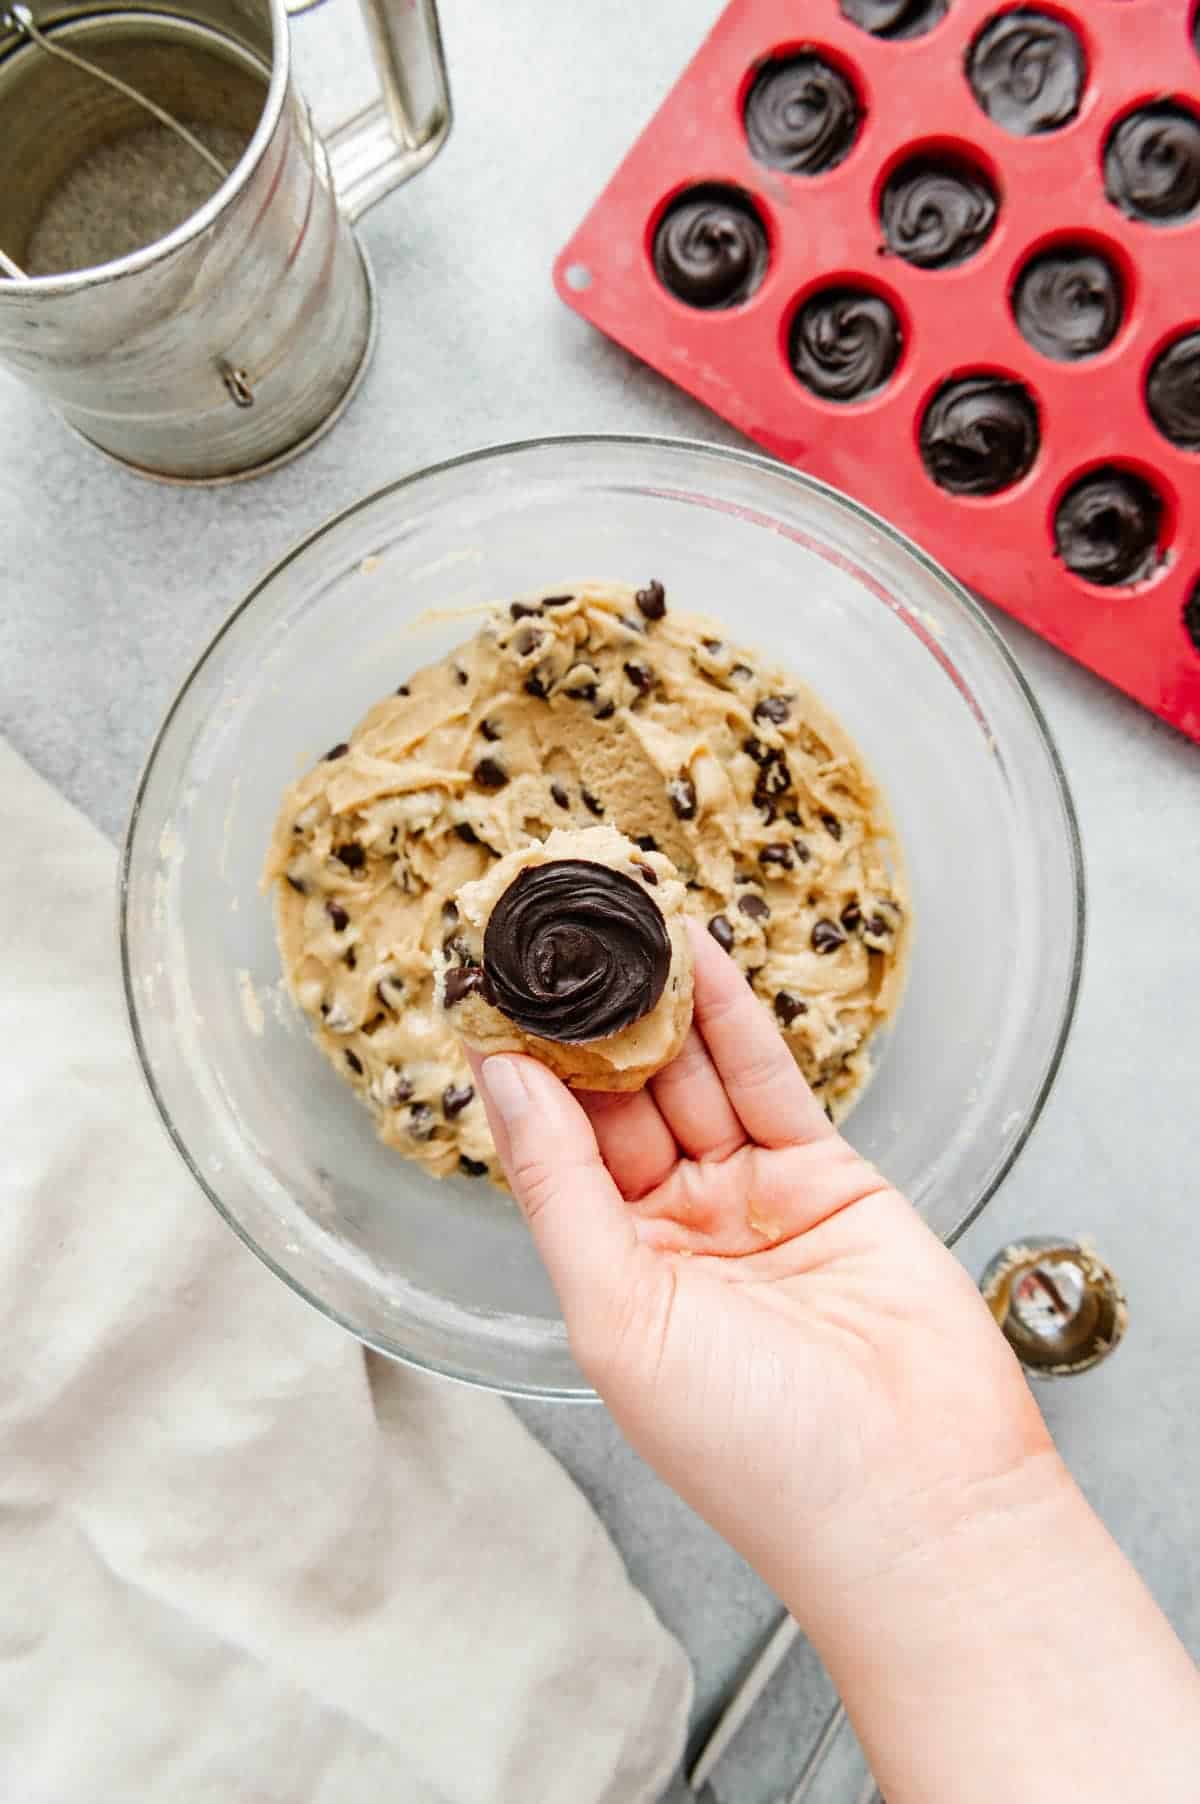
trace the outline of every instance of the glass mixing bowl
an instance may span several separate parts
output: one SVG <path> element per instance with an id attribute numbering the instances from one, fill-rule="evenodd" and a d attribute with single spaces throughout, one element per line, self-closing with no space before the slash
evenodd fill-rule
<path id="1" fill-rule="evenodd" d="M 1027 1138 L 1056 1072 L 1074 1003 L 1083 937 L 1083 889 L 1077 829 L 1062 769 L 1039 710 L 1001 640 L 963 589 L 895 530 L 836 492 L 756 455 L 685 443 L 635 438 L 564 438 L 485 450 L 398 481 L 322 527 L 264 576 L 203 653 L 161 727 L 136 799 L 122 869 L 122 951 L 127 998 L 139 1055 L 164 1124 L 203 1190 L 248 1246 L 303 1296 L 370 1345 L 415 1365 L 496 1389 L 540 1397 L 587 1396 L 547 1280 L 515 1206 L 486 1183 L 432 1180 L 376 1139 L 371 1118 L 311 1043 L 306 1023 L 281 986 L 271 910 L 257 883 L 283 789 L 416 666 L 441 656 L 474 629 L 480 603 L 584 580 L 663 581 L 674 604 L 707 612 L 814 686 L 857 740 L 887 793 L 908 861 L 916 927 L 906 995 L 894 1027 L 876 1043 L 878 1072 L 847 1126 L 850 1139 L 908 1193 L 938 1233 L 950 1240 L 977 1214 Z"/>

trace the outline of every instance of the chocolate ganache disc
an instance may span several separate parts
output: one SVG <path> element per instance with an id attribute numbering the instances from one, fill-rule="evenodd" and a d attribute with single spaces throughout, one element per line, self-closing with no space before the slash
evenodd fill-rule
<path id="1" fill-rule="evenodd" d="M 1159 561 L 1158 538 L 1162 512 L 1161 499 L 1147 481 L 1129 472 L 1110 468 L 1096 470 L 1077 481 L 1067 492 L 1058 506 L 1055 522 L 1056 551 L 1069 569 L 1092 583 L 1105 586 L 1131 584 L 1150 576 Z"/>
<path id="2" fill-rule="evenodd" d="M 850 21 L 877 37 L 892 39 L 908 39 L 923 35 L 933 28 L 946 14 L 950 0 L 839 0 L 841 13 Z"/>
<path id="3" fill-rule="evenodd" d="M 921 423 L 920 444 L 923 460 L 934 482 L 950 493 L 966 495 L 990 495 L 1009 487 L 1029 470 L 1037 453 L 1039 438 L 1037 411 L 1031 396 L 1018 382 L 1000 376 L 982 374 L 949 381 L 934 396 Z"/>
<path id="4" fill-rule="evenodd" d="M 861 112 L 852 85 L 838 70 L 816 54 L 805 54 L 767 63 L 756 76 L 745 102 L 744 121 L 748 142 L 755 159 L 766 166 L 796 174 L 818 175 L 843 162 L 855 142 Z"/>
<path id="5" fill-rule="evenodd" d="M 959 265 L 979 250 L 992 231 L 997 216 L 997 199 L 990 181 L 979 168 L 965 162 L 920 157 L 901 165 L 890 177 L 882 194 L 881 217 L 887 247 L 913 265 L 931 269 Z"/>
<path id="6" fill-rule="evenodd" d="M 1166 224 L 1189 217 L 1200 205 L 1200 117 L 1174 102 L 1164 101 L 1141 107 L 1121 120 L 1109 135 L 1104 156 L 1105 187 L 1108 198 L 1129 217 L 1153 224 Z"/>
<path id="7" fill-rule="evenodd" d="M 708 184 L 688 191 L 674 201 L 660 222 L 654 238 L 653 261 L 660 280 L 671 293 L 689 305 L 702 309 L 725 309 L 745 301 L 759 287 L 769 262 L 766 230 L 748 198 L 736 189 Z"/>
<path id="8" fill-rule="evenodd" d="M 967 77 L 973 92 L 982 109 L 1001 126 L 1019 136 L 1053 131 L 1070 122 L 1078 112 L 1086 75 L 1085 56 L 1075 32 L 1063 21 L 1032 9 L 1022 9 L 999 16 L 988 23 L 976 38 L 967 57 Z"/>
<path id="9" fill-rule="evenodd" d="M 1192 331 L 1177 339 L 1160 353 L 1151 368 L 1147 382 L 1147 406 L 1155 425 L 1171 443 L 1185 450 L 1200 451 L 1200 331 Z"/>
<path id="10" fill-rule="evenodd" d="M 663 993 L 671 961 L 671 946 L 663 915 L 642 884 L 606 866 L 581 860 L 560 860 L 524 869 L 494 905 L 484 933 L 483 961 L 488 1000 L 523 1031 L 550 1040 L 577 1045 L 610 1037 L 649 1014 Z"/>
<path id="11" fill-rule="evenodd" d="M 862 400 L 882 389 L 897 364 L 902 344 L 901 326 L 893 309 L 882 297 L 866 290 L 841 287 L 819 291 L 806 301 L 795 316 L 789 339 L 789 359 L 793 372 L 806 387 L 822 398 L 844 403 Z"/>
<path id="12" fill-rule="evenodd" d="M 1111 342 L 1120 326 L 1123 308 L 1122 284 L 1115 268 L 1103 255 L 1086 247 L 1059 246 L 1035 257 L 1021 273 L 1013 294 L 1013 313 L 1023 337 L 1036 349 L 1057 361 L 1075 361 L 1097 353 Z"/>

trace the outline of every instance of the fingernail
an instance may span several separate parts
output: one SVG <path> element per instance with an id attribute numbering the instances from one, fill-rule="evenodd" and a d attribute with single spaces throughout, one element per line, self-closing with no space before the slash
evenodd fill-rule
<path id="1" fill-rule="evenodd" d="M 487 1097 L 501 1120 L 508 1126 L 529 1107 L 529 1099 L 518 1065 L 511 1059 L 501 1056 L 492 1056 L 484 1061 L 480 1069 L 480 1078 Z"/>

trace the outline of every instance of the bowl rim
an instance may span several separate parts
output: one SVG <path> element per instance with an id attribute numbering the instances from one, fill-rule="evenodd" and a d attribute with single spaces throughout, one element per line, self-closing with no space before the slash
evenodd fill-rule
<path id="1" fill-rule="evenodd" d="M 355 516 L 411 487 L 464 467 L 512 459 L 549 449 L 596 448 L 683 453 L 711 465 L 734 465 L 794 484 L 855 518 L 915 560 L 966 616 L 1011 678 L 1045 750 L 1065 823 L 1073 892 L 1071 965 L 1049 1056 L 1020 1132 L 988 1175 L 977 1196 L 941 1238 L 952 1247 L 981 1214 L 1024 1150 L 1043 1112 L 1060 1069 L 1076 1011 L 1083 970 L 1087 919 L 1086 876 L 1078 819 L 1061 755 L 1037 697 L 1002 635 L 969 590 L 910 537 L 878 513 L 832 485 L 766 455 L 699 439 L 654 434 L 578 433 L 496 441 L 406 472 L 336 511 L 298 539 L 264 570 L 195 656 L 155 732 L 136 785 L 120 856 L 118 899 L 119 952 L 125 1009 L 140 1073 L 168 1137 L 203 1194 L 244 1245 L 294 1293 L 365 1346 L 412 1369 L 500 1395 L 534 1401 L 599 1402 L 592 1387 L 497 1382 L 438 1360 L 419 1357 L 357 1326 L 289 1272 L 242 1226 L 201 1171 L 177 1129 L 157 1082 L 142 1033 L 130 957 L 129 911 L 133 852 L 148 788 L 164 743 L 194 681 L 230 631 L 273 582 L 313 546 Z"/>

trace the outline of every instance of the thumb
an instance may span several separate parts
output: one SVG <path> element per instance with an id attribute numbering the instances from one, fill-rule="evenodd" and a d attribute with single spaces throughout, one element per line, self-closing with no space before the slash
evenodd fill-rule
<path id="1" fill-rule="evenodd" d="M 522 1056 L 494 1055 L 482 1060 L 472 1053 L 471 1062 L 505 1172 L 563 1306 L 569 1326 L 592 1305 L 617 1296 L 623 1288 L 621 1274 L 634 1254 L 637 1244 L 633 1219 L 600 1155 L 592 1125 L 578 1101 L 551 1072 L 535 1060 Z"/>

